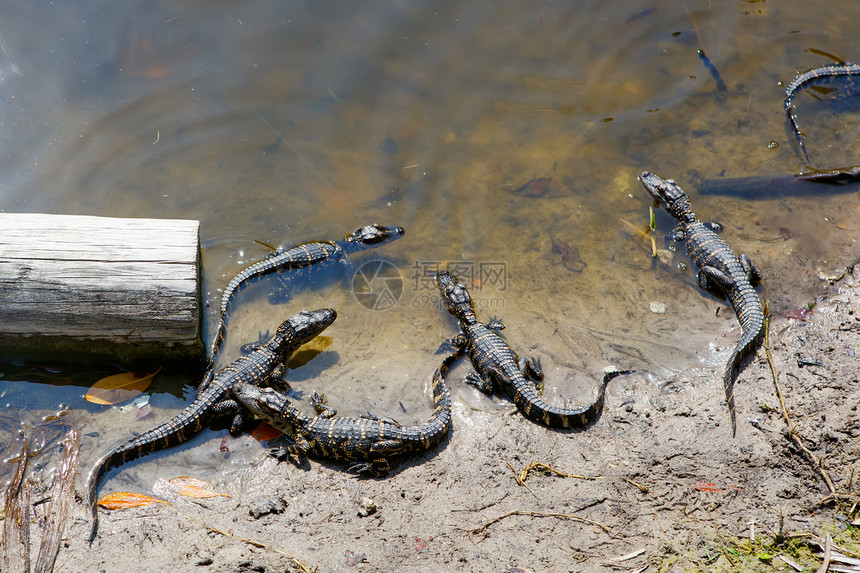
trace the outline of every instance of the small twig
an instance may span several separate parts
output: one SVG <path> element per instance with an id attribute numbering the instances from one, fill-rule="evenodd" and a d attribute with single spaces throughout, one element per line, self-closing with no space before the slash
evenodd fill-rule
<path id="1" fill-rule="evenodd" d="M 527 470 L 523 470 L 522 475 L 518 475 L 515 469 L 511 465 L 511 464 L 506 462 L 506 464 L 511 470 L 514 474 L 514 478 L 519 485 L 526 488 L 535 498 L 539 500 L 538 496 L 525 484 L 525 478 Z"/>
<path id="2" fill-rule="evenodd" d="M 831 557 L 832 543 L 832 539 L 829 533 L 826 535 L 822 567 L 818 569 L 816 573 L 827 573 L 829 566 Z"/>
<path id="3" fill-rule="evenodd" d="M 561 477 L 567 477 L 586 480 L 591 480 L 604 479 L 601 477 L 593 477 L 566 473 L 540 462 L 532 462 L 523 469 L 517 482 L 525 482 L 528 476 L 529 472 L 536 470 L 540 470 L 556 474 Z"/>
<path id="4" fill-rule="evenodd" d="M 581 517 L 573 514 L 555 513 L 547 513 L 519 510 L 515 510 L 492 519 L 483 525 L 477 528 L 467 531 L 471 535 L 479 534 L 495 523 L 507 518 L 518 515 L 536 517 L 552 517 L 565 519 L 569 519 L 596 526 L 600 528 L 611 535 L 611 530 L 606 526 L 598 522 Z"/>
<path id="5" fill-rule="evenodd" d="M 650 490 L 648 487 L 638 483 L 629 478 L 623 478 L 630 484 L 636 487 L 641 491 L 644 493 L 648 493 Z"/>
<path id="6" fill-rule="evenodd" d="M 480 507 L 476 508 L 456 508 L 450 510 L 453 512 L 478 512 L 498 504 L 510 495 L 506 492 L 502 497 L 495 501 L 490 502 L 485 504 Z"/>
<path id="7" fill-rule="evenodd" d="M 778 382 L 778 377 L 775 368 L 771 351 L 769 334 L 770 332 L 770 317 L 765 317 L 765 335 L 764 348 L 778 398 L 780 403 L 782 414 L 788 429 L 788 435 L 792 441 L 805 455 L 825 481 L 831 495 L 836 493 L 836 489 L 828 473 L 823 467 L 822 462 L 804 445 L 800 436 L 793 426 L 789 417 L 781 389 Z"/>

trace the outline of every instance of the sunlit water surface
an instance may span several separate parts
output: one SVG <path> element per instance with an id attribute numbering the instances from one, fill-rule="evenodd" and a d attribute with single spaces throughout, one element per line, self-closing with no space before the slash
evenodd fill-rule
<path id="1" fill-rule="evenodd" d="M 287 300 L 269 303 L 270 281 L 244 291 L 231 317 L 225 357 L 235 358 L 239 344 L 257 339 L 300 308 L 335 307 L 340 317 L 326 333 L 332 345 L 287 376 L 304 408 L 311 390 L 324 391 L 342 414 L 373 412 L 411 422 L 425 418 L 431 407 L 426 388 L 442 341 L 456 333 L 456 325 L 441 308 L 428 273 L 451 264 L 470 286 L 482 319 L 504 318 L 508 340 L 524 355 L 539 356 L 547 373 L 546 396 L 557 401 L 586 397 L 605 365 L 636 369 L 657 386 L 696 367 L 718 372 L 739 332 L 734 317 L 719 301 L 700 292 L 681 252 L 652 260 L 647 197 L 635 177 L 645 168 L 675 179 L 689 191 L 697 214 L 724 223 L 724 236 L 737 251 L 749 254 L 767 278 L 761 291 L 774 315 L 806 307 L 822 289 L 820 277 L 851 261 L 860 215 L 854 187 L 790 193 L 791 174 L 805 168 L 782 111 L 785 85 L 801 70 L 857 57 L 855 35 L 860 3 L 706 2 L 400 2 L 372 5 L 361 2 L 37 2 L 5 9 L 0 36 L 0 211 L 200 219 L 207 342 L 213 333 L 220 290 L 240 268 L 269 254 L 267 247 L 341 238 L 359 226 L 374 221 L 405 226 L 407 236 L 317 277 L 290 282 Z M 150 389 L 152 414 L 137 420 L 137 408 L 98 406 L 82 400 L 86 387 L 117 370 L 55 365 L 47 355 L 43 364 L 5 367 L 0 385 L 6 417 L 32 422 L 63 404 L 84 414 L 81 462 L 86 466 L 109 447 L 168 418 L 192 399 L 196 376 L 161 372 Z M 113 474 L 103 491 L 149 487 L 158 476 L 191 474 L 216 480 L 227 468 L 227 455 L 239 466 L 261 451 L 245 437 L 219 452 L 225 431 L 208 431 L 191 446 Z M 811 90 L 795 99 L 814 166 L 850 165 L 857 162 L 858 100 L 835 103 Z M 394 266 L 394 279 L 372 283 L 395 298 L 375 309 L 352 295 L 353 276 L 363 263 L 380 259 Z M 468 369 L 460 365 L 450 377 L 456 403 L 492 407 L 492 402 L 459 381 Z M 514 192 L 534 178 L 552 178 L 544 192 L 525 197 Z M 674 223 L 658 211 L 658 249 Z M 701 49 L 718 72 L 722 85 L 697 54 Z M 750 187 L 747 178 L 769 177 L 763 189 Z M 666 304 L 665 314 L 653 313 L 651 302 Z M 565 261 L 556 246 L 576 249 Z"/>

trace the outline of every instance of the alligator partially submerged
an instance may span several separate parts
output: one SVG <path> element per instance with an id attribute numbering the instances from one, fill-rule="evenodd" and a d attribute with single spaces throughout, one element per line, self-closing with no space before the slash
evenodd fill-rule
<path id="1" fill-rule="evenodd" d="M 475 370 L 466 376 L 466 381 L 488 395 L 499 389 L 506 393 L 522 413 L 531 420 L 554 428 L 569 428 L 585 426 L 595 419 L 601 410 L 607 383 L 615 377 L 630 371 L 611 371 L 606 373 L 598 388 L 597 396 L 591 404 L 578 408 L 563 408 L 550 405 L 538 395 L 538 386 L 543 377 L 539 362 L 531 359 L 520 359 L 512 348 L 498 333 L 504 326 L 500 321 L 494 320 L 487 324 L 481 323 L 476 317 L 471 296 L 465 287 L 449 271 L 439 271 L 436 276 L 437 285 L 447 309 L 460 323 L 461 333 L 448 342 L 460 350 L 467 349 Z"/>
<path id="2" fill-rule="evenodd" d="M 401 227 L 372 224 L 361 227 L 341 240 L 332 242 L 326 241 L 309 242 L 292 247 L 285 251 L 279 250 L 272 253 L 265 258 L 243 269 L 229 282 L 221 297 L 219 325 L 214 338 L 209 364 L 209 370 L 215 365 L 217 357 L 225 339 L 229 305 L 236 293 L 243 288 L 267 275 L 329 262 L 343 261 L 347 256 L 364 249 L 378 247 L 401 237 L 406 231 Z"/>
<path id="3" fill-rule="evenodd" d="M 348 469 L 357 473 L 368 473 L 377 477 L 386 476 L 390 470 L 388 458 L 399 455 L 425 451 L 440 442 L 448 433 L 451 421 L 451 407 L 450 394 L 444 379 L 448 369 L 461 352 L 457 351 L 445 358 L 433 375 L 432 386 L 434 409 L 428 421 L 416 426 L 404 426 L 392 419 L 376 417 L 370 414 L 360 417 L 336 417 L 336 411 L 325 404 L 325 397 L 314 393 L 311 399 L 318 413 L 316 417 L 309 417 L 292 405 L 287 397 L 271 388 L 260 388 L 252 385 L 238 384 L 231 391 L 236 400 L 248 408 L 254 416 L 267 422 L 293 440 L 293 444 L 274 450 L 273 454 L 280 458 L 293 457 L 300 461 L 309 454 L 333 460 L 357 462 Z"/>
<path id="4" fill-rule="evenodd" d="M 231 389 L 238 384 L 249 386 L 259 386 L 272 384 L 282 373 L 286 363 L 298 347 L 314 338 L 332 324 L 336 317 L 336 312 L 330 308 L 311 311 L 301 311 L 283 322 L 269 341 L 259 346 L 253 353 L 241 357 L 222 369 L 215 375 L 210 371 L 199 387 L 194 401 L 173 418 L 138 436 L 119 444 L 98 461 L 92 469 L 87 482 L 87 489 L 92 518 L 91 543 L 95 536 L 98 524 L 97 503 L 97 492 L 99 481 L 108 470 L 147 454 L 184 443 L 194 436 L 216 419 L 225 416 L 234 415 L 230 431 L 237 433 L 243 421 L 239 406 L 230 396 Z"/>
<path id="5" fill-rule="evenodd" d="M 671 179 L 663 179 L 657 175 L 646 171 L 640 174 L 639 180 L 657 204 L 666 209 L 679 223 L 672 236 L 677 241 L 685 240 L 688 253 L 699 269 L 698 282 L 701 289 L 712 292 L 717 291 L 728 299 L 734 310 L 742 329 L 741 338 L 731 355 L 724 372 L 723 380 L 727 405 L 730 413 L 733 436 L 736 432 L 736 419 L 733 388 L 743 358 L 753 351 L 762 338 L 764 329 L 764 310 L 754 287 L 761 279 L 761 274 L 746 254 L 736 255 L 725 241 L 720 238 L 709 225 L 698 220 L 692 210 L 687 194 Z"/>
<path id="6" fill-rule="evenodd" d="M 794 111 L 793 100 L 798 92 L 813 85 L 831 80 L 835 78 L 856 76 L 860 75 L 860 65 L 847 63 L 825 66 L 810 70 L 799 75 L 787 86 L 784 102 L 784 108 L 788 119 L 792 127 L 799 146 L 808 164 L 809 158 L 804 142 L 802 134 L 797 123 L 797 117 Z"/>

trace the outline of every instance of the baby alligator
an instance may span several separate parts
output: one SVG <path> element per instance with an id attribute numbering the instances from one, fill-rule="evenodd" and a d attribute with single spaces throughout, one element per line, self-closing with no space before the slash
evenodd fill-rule
<path id="1" fill-rule="evenodd" d="M 680 222 L 674 233 L 674 239 L 678 241 L 686 239 L 687 251 L 699 269 L 698 282 L 700 288 L 707 291 L 716 290 L 726 296 L 734 309 L 742 329 L 741 338 L 731 355 L 724 372 L 723 380 L 727 404 L 730 413 L 733 436 L 736 432 L 736 418 L 733 394 L 733 387 L 743 358 L 750 353 L 762 338 L 764 326 L 764 314 L 761 302 L 753 287 L 761 280 L 760 272 L 746 254 L 735 255 L 727 243 L 720 238 L 708 225 L 700 222 L 693 213 L 687 194 L 671 179 L 665 180 L 653 173 L 643 172 L 639 178 L 644 187 L 657 203 L 665 209 Z"/>
<path id="2" fill-rule="evenodd" d="M 336 317 L 336 312 L 331 309 L 321 309 L 314 311 L 301 311 L 281 324 L 272 339 L 259 347 L 251 354 L 243 356 L 222 369 L 213 378 L 211 370 L 198 389 L 195 400 L 176 416 L 152 429 L 115 447 L 97 462 L 89 475 L 87 488 L 93 520 L 90 541 L 94 539 L 98 524 L 96 495 L 99 481 L 107 470 L 149 453 L 184 443 L 198 433 L 214 419 L 222 415 L 235 414 L 232 430 L 237 430 L 242 420 L 238 413 L 239 407 L 230 397 L 230 391 L 236 384 L 263 385 L 272 383 L 282 372 L 285 363 L 299 346 L 311 340 L 332 324 Z"/>
<path id="3" fill-rule="evenodd" d="M 787 117 L 792 126 L 799 146 L 807 163 L 810 161 L 794 112 L 793 99 L 799 91 L 817 83 L 825 82 L 833 78 L 860 75 L 860 65 L 852 64 L 840 64 L 815 68 L 797 76 L 789 85 L 786 90 L 786 96 L 784 102 L 784 106 Z"/>
<path id="4" fill-rule="evenodd" d="M 550 427 L 559 428 L 581 427 L 586 425 L 596 418 L 602 407 L 606 385 L 612 378 L 630 371 L 614 371 L 606 373 L 599 387 L 596 399 L 588 406 L 574 409 L 557 407 L 549 404 L 539 397 L 536 385 L 544 378 L 538 362 L 531 359 L 519 359 L 516 353 L 496 331 L 503 329 L 504 325 L 496 319 L 485 325 L 477 320 L 470 295 L 463 284 L 459 283 L 453 275 L 446 271 L 439 271 L 436 276 L 436 281 L 449 313 L 459 320 L 461 333 L 449 342 L 460 350 L 468 349 L 475 371 L 466 376 L 466 382 L 491 395 L 496 387 L 504 391 L 527 418 Z"/>
<path id="5" fill-rule="evenodd" d="M 220 309 L 221 316 L 215 337 L 209 363 L 209 370 L 215 365 L 218 353 L 226 335 L 227 309 L 236 292 L 268 274 L 309 266 L 327 261 L 340 260 L 349 255 L 364 249 L 380 246 L 401 237 L 406 231 L 401 227 L 372 224 L 360 228 L 339 241 L 333 242 L 309 242 L 295 246 L 285 251 L 278 250 L 262 260 L 243 269 L 228 283 L 221 298 Z"/>
<path id="6" fill-rule="evenodd" d="M 449 431 L 451 420 L 451 406 L 450 395 L 444 377 L 449 367 L 461 352 L 457 351 L 446 358 L 433 374 L 432 385 L 434 409 L 429 421 L 417 426 L 404 426 L 391 419 L 377 417 L 370 414 L 360 417 L 336 417 L 336 411 L 325 405 L 325 397 L 314 393 L 311 399 L 319 415 L 311 418 L 294 407 L 284 395 L 270 388 L 262 389 L 251 385 L 241 384 L 235 386 L 232 392 L 237 401 L 243 404 L 257 417 L 265 421 L 291 438 L 295 443 L 272 451 L 279 458 L 294 456 L 299 462 L 309 453 L 325 458 L 346 461 L 361 461 L 348 468 L 353 472 L 365 472 L 377 477 L 386 476 L 390 469 L 388 458 L 397 455 L 425 451 L 440 442 Z"/>

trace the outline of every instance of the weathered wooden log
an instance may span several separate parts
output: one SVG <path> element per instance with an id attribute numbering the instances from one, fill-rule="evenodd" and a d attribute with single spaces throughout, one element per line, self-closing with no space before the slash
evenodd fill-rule
<path id="1" fill-rule="evenodd" d="M 128 365 L 148 362 L 162 364 L 184 363 L 196 367 L 206 358 L 200 335 L 199 221 L 188 220 L 133 219 L 61 215 L 0 213 L 0 360 L 18 359 L 108 361 Z"/>

